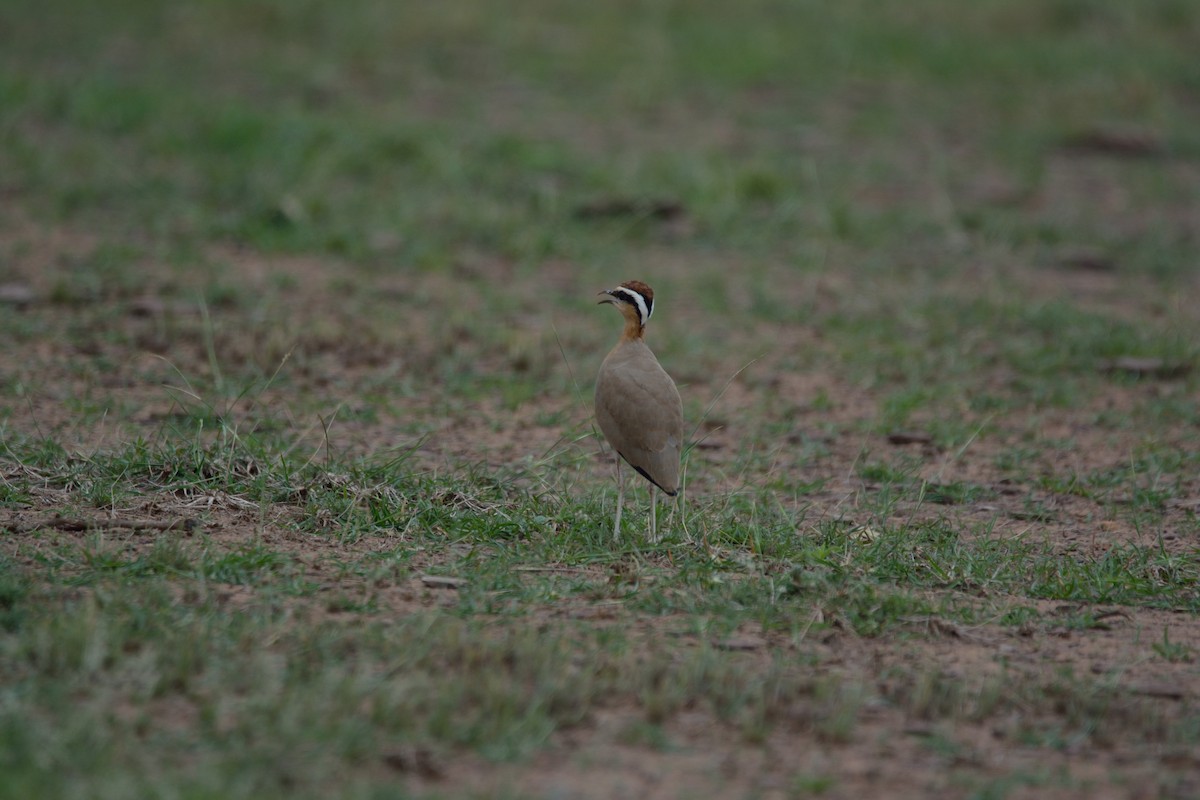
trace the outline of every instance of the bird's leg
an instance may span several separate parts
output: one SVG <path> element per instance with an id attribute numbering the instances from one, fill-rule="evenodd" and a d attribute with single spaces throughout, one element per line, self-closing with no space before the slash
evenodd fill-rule
<path id="1" fill-rule="evenodd" d="M 620 456 L 618 455 L 615 459 L 618 490 L 614 528 L 614 541 L 620 541 L 620 526 L 622 513 L 623 499 L 623 478 L 620 466 Z"/>
<path id="2" fill-rule="evenodd" d="M 656 528 L 657 487 L 653 483 L 650 486 L 650 536 L 649 538 L 651 543 L 658 543 L 658 538 Z"/>

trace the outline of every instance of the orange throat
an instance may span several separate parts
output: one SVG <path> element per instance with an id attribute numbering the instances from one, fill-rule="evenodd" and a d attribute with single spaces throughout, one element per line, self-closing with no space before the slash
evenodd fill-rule
<path id="1" fill-rule="evenodd" d="M 622 341 L 635 341 L 643 339 L 644 333 L 644 326 L 639 319 L 637 311 L 628 306 L 617 306 L 621 312 L 625 322 L 623 332 L 621 338 Z"/>

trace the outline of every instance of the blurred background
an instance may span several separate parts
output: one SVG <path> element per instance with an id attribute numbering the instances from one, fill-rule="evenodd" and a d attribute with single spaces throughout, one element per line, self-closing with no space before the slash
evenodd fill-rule
<path id="1" fill-rule="evenodd" d="M 69 428 L 79 444 L 237 408 L 263 431 L 337 417 L 325 438 L 351 455 L 420 442 L 437 458 L 520 460 L 586 434 L 592 377 L 619 329 L 614 316 L 591 306 L 595 292 L 634 277 L 658 290 L 650 342 L 684 389 L 687 413 L 715 460 L 740 440 L 819 459 L 837 433 L 918 429 L 944 447 L 963 442 L 995 413 L 1077 405 L 1112 383 L 1112 358 L 1140 358 L 1169 371 L 1195 357 L 1195 276 L 1200 230 L 1200 11 L 1189 1 L 1017 0 L 878 2 L 529 2 L 84 2 L 9 0 L 0 11 L 0 275 L 9 307 L 45 312 L 5 317 L 7 394 L 33 398 L 4 408 L 12 430 Z M 187 387 L 164 398 L 161 383 Z M 105 416 L 107 434 L 86 421 Z"/>

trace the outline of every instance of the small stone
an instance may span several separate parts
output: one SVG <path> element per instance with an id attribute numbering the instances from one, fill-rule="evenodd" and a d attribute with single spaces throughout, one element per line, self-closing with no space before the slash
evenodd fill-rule
<path id="1" fill-rule="evenodd" d="M 421 580 L 424 585 L 429 588 L 448 589 L 458 589 L 468 584 L 468 579 L 450 576 L 428 575 L 422 575 Z"/>
<path id="2" fill-rule="evenodd" d="M 25 284 L 19 283 L 7 283 L 5 284 L 0 284 L 0 304 L 5 304 L 23 308 L 33 303 L 36 299 L 36 295 L 32 288 Z"/>

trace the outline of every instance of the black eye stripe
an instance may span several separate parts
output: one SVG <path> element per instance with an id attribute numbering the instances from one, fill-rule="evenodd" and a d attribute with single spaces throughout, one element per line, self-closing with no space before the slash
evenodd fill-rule
<path id="1" fill-rule="evenodd" d="M 647 301 L 645 297 L 640 293 L 632 289 L 625 287 L 618 287 L 610 292 L 614 295 L 620 295 L 622 299 L 630 304 L 638 310 L 639 320 L 644 325 L 652 312 L 652 301 Z"/>

